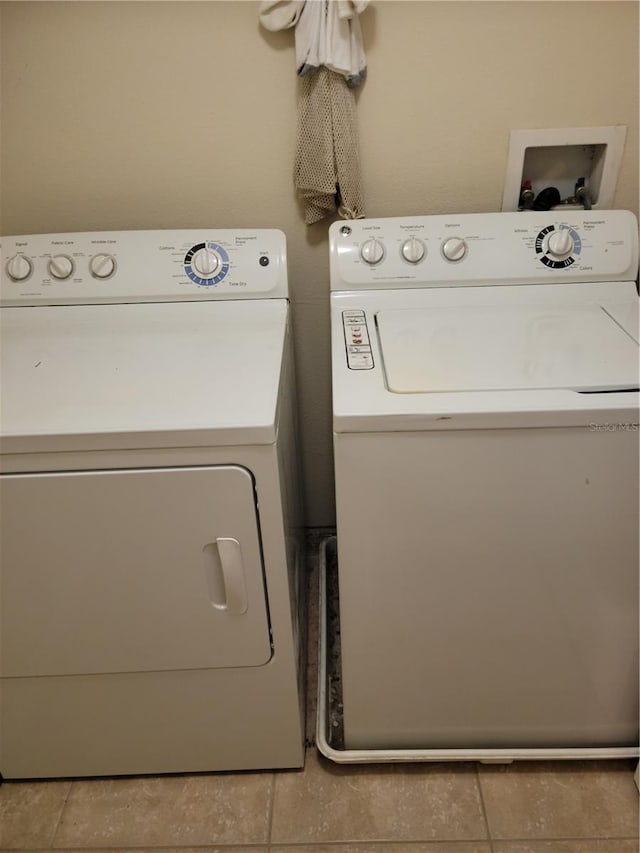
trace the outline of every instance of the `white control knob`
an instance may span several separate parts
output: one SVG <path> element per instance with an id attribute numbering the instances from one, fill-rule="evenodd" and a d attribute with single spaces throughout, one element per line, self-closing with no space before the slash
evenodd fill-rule
<path id="1" fill-rule="evenodd" d="M 115 272 L 115 259 L 112 255 L 104 253 L 99 253 L 91 258 L 89 262 L 89 270 L 94 277 L 100 279 L 107 279 Z"/>
<path id="2" fill-rule="evenodd" d="M 442 255 L 448 260 L 453 262 L 460 261 L 466 255 L 467 249 L 467 245 L 463 239 L 459 237 L 450 237 L 442 244 Z"/>
<path id="3" fill-rule="evenodd" d="M 51 257 L 47 265 L 50 275 L 55 278 L 60 280 L 64 280 L 70 277 L 74 270 L 74 264 L 71 258 L 66 255 L 58 255 Z"/>
<path id="4" fill-rule="evenodd" d="M 567 229 L 560 229 L 551 232 L 548 239 L 547 250 L 548 254 L 559 259 L 564 259 L 570 255 L 574 248 L 574 242 L 570 234 Z"/>
<path id="5" fill-rule="evenodd" d="M 419 239 L 415 237 L 411 237 L 402 244 L 401 251 L 402 256 L 408 263 L 417 264 L 424 259 L 426 251 L 424 243 Z"/>
<path id="6" fill-rule="evenodd" d="M 6 265 L 6 270 L 9 277 L 14 281 L 24 281 L 29 277 L 33 270 L 33 263 L 28 257 L 22 254 L 18 254 L 9 259 Z"/>
<path id="7" fill-rule="evenodd" d="M 385 252 L 383 243 L 374 237 L 365 241 L 361 246 L 360 253 L 362 260 L 369 265 L 374 265 L 379 263 L 383 259 Z"/>
<path id="8" fill-rule="evenodd" d="M 192 268 L 203 278 L 210 278 L 214 276 L 220 265 L 220 257 L 214 252 L 207 248 L 200 248 L 193 256 L 191 262 Z"/>

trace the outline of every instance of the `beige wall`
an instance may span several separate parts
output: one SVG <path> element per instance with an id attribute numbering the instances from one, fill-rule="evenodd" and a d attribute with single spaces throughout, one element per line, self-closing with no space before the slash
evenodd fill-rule
<path id="1" fill-rule="evenodd" d="M 323 525 L 333 521 L 326 223 L 305 228 L 292 187 L 296 84 L 291 32 L 270 34 L 259 29 L 256 2 L 2 2 L 0 227 L 4 233 L 148 227 L 279 226 L 287 232 L 294 313 L 308 524 Z M 375 0 L 362 18 L 370 75 L 357 99 L 367 216 L 500 209 L 510 129 L 625 124 L 629 129 L 615 206 L 638 209 L 638 4 L 634 2 L 406 2 Z"/>

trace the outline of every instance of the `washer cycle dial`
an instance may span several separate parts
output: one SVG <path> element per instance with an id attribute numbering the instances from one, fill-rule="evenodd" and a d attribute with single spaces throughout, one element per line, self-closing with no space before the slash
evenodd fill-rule
<path id="1" fill-rule="evenodd" d="M 217 285 L 227 274 L 230 267 L 228 255 L 224 248 L 218 244 L 213 242 L 195 244 L 185 255 L 184 262 L 185 273 L 196 284 L 207 287 Z"/>
<path id="2" fill-rule="evenodd" d="M 550 256 L 559 259 L 563 259 L 572 253 L 574 246 L 574 241 L 566 228 L 550 233 L 547 245 L 547 251 Z"/>
<path id="3" fill-rule="evenodd" d="M 579 256 L 581 251 L 581 239 L 576 230 L 564 224 L 557 227 L 552 225 L 542 229 L 536 237 L 535 246 L 536 255 L 542 264 L 552 269 L 562 269 L 571 266 Z"/>

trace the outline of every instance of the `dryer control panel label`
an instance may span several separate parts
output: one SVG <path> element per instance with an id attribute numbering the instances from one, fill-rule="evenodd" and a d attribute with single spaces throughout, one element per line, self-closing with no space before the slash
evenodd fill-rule
<path id="1" fill-rule="evenodd" d="M 108 232 L 88 232 L 0 237 L 0 304 L 7 306 L 205 301 L 288 297 L 288 290 L 285 234 L 277 229 L 226 229 L 216 230 L 190 229 L 164 229 Z"/>
<path id="2" fill-rule="evenodd" d="M 364 310 L 347 310 L 342 312 L 342 317 L 348 368 L 354 370 L 368 370 L 373 368 L 374 364 L 365 314 Z"/>

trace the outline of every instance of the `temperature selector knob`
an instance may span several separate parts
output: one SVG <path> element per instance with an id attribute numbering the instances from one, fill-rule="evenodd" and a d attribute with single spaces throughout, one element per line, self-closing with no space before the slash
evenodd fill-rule
<path id="1" fill-rule="evenodd" d="M 362 260 L 369 265 L 376 265 L 384 258 L 385 252 L 384 246 L 382 242 L 374 237 L 365 241 L 361 246 L 360 253 Z"/>
<path id="2" fill-rule="evenodd" d="M 6 270 L 9 278 L 16 282 L 26 280 L 31 274 L 33 270 L 33 263 L 28 257 L 22 254 L 18 254 L 9 259 L 6 266 Z"/>
<path id="3" fill-rule="evenodd" d="M 452 262 L 456 262 L 462 260 L 465 256 L 467 252 L 467 244 L 461 237 L 450 237 L 442 244 L 442 253 L 445 259 Z"/>
<path id="4" fill-rule="evenodd" d="M 401 251 L 402 257 L 408 262 L 412 264 L 416 264 L 420 262 L 425 258 L 426 250 L 424 243 L 419 239 L 415 237 L 411 237 L 402 244 Z"/>
<path id="5" fill-rule="evenodd" d="M 194 271 L 201 277 L 206 279 L 214 277 L 221 265 L 221 260 L 217 253 L 209 248 L 205 247 L 197 250 L 191 259 L 191 265 Z"/>
<path id="6" fill-rule="evenodd" d="M 74 264 L 72 259 L 66 255 L 57 255 L 50 258 L 47 265 L 50 275 L 59 280 L 64 280 L 69 278 L 72 274 L 74 270 Z"/>
<path id="7" fill-rule="evenodd" d="M 116 266 L 115 259 L 112 255 L 104 253 L 99 253 L 91 258 L 89 262 L 89 269 L 92 276 L 99 279 L 106 279 L 114 274 Z"/>
<path id="8" fill-rule="evenodd" d="M 551 256 L 558 259 L 563 259 L 569 256 L 572 252 L 574 248 L 574 242 L 568 230 L 563 228 L 559 230 L 555 230 L 550 233 L 547 246 L 547 253 Z"/>

